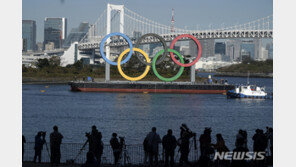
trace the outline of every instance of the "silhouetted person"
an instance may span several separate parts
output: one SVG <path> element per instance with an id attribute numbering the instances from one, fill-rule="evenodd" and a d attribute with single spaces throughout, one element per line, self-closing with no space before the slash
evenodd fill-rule
<path id="1" fill-rule="evenodd" d="M 84 164 L 80 167 L 98 167 L 99 165 L 99 164 L 95 159 L 94 154 L 91 152 L 87 152 L 87 159 L 85 163 L 86 164 Z"/>
<path id="2" fill-rule="evenodd" d="M 24 154 L 24 150 L 25 152 L 24 147 L 24 143 L 26 143 L 26 140 L 24 135 L 22 135 L 22 160 L 23 162 Z"/>
<path id="3" fill-rule="evenodd" d="M 50 135 L 50 141 L 51 163 L 54 164 L 60 164 L 61 155 L 60 146 L 62 142 L 63 137 L 61 133 L 58 132 L 58 127 L 56 126 L 53 127 L 53 131 Z"/>
<path id="4" fill-rule="evenodd" d="M 269 127 L 265 127 L 267 128 L 267 130 L 265 134 L 266 137 L 268 141 L 268 144 L 270 151 L 269 157 L 267 157 L 267 161 L 268 165 L 272 166 L 273 164 L 273 128 Z"/>
<path id="5" fill-rule="evenodd" d="M 144 164 L 147 164 L 147 160 L 149 155 L 148 140 L 148 139 L 146 136 L 143 142 L 144 156 Z"/>
<path id="6" fill-rule="evenodd" d="M 237 159 L 232 159 L 231 166 L 232 167 L 247 167 L 249 166 L 246 160 L 245 161 L 246 156 L 246 152 L 250 151 L 248 150 L 249 149 L 242 146 L 242 145 L 238 145 L 233 151 L 233 158 L 235 154 L 238 155 L 244 154 L 244 156 L 239 156 L 243 158 L 239 160 Z"/>
<path id="7" fill-rule="evenodd" d="M 225 144 L 225 142 L 221 134 L 217 134 L 216 137 L 216 144 L 213 144 L 214 149 L 216 149 L 216 151 L 220 153 L 224 152 L 228 152 L 229 150 Z M 223 166 L 227 166 L 229 165 L 229 161 L 225 160 L 219 160 L 219 158 L 216 162 L 217 165 Z"/>
<path id="8" fill-rule="evenodd" d="M 211 146 L 211 132 L 212 132 L 211 128 L 205 128 L 204 133 L 200 135 L 199 142 L 200 140 L 200 150 L 201 154 L 200 157 L 199 162 L 201 166 L 208 166 L 210 161 L 210 154 L 213 154 L 214 152 L 213 148 Z"/>
<path id="9" fill-rule="evenodd" d="M 199 142 L 200 140 L 200 147 L 201 155 L 203 155 L 207 154 L 211 145 L 211 132 L 212 132 L 211 128 L 205 128 L 204 133 L 200 135 Z"/>
<path id="10" fill-rule="evenodd" d="M 162 140 L 163 150 L 164 148 L 165 154 L 165 167 L 167 167 L 169 163 L 169 158 L 170 160 L 170 166 L 173 167 L 174 163 L 174 157 L 175 149 L 177 145 L 177 142 L 175 136 L 172 135 L 173 133 L 171 129 L 169 129 L 167 133 L 168 134 L 164 136 Z"/>
<path id="11" fill-rule="evenodd" d="M 271 154 L 272 157 L 273 153 L 273 128 L 269 127 L 268 128 L 266 133 L 266 137 L 269 143 L 270 150 Z"/>
<path id="12" fill-rule="evenodd" d="M 253 139 L 254 143 L 253 144 L 253 151 L 256 152 L 265 151 L 267 147 L 267 139 L 265 135 L 263 134 L 263 130 L 259 129 L 257 129 L 255 134 L 252 139 Z"/>
<path id="13" fill-rule="evenodd" d="M 102 136 L 101 132 L 98 131 L 96 127 L 97 126 L 92 126 L 92 130 L 91 134 L 87 135 L 88 140 L 89 144 L 89 152 L 92 152 L 97 160 L 97 161 L 100 165 L 101 161 L 101 157 L 103 153 L 103 149 Z"/>
<path id="14" fill-rule="evenodd" d="M 256 152 L 264 152 L 265 154 L 267 147 L 268 143 L 268 139 L 267 138 L 264 134 L 262 129 L 257 129 L 255 134 L 252 139 L 253 139 L 254 143 L 253 144 L 253 151 Z M 264 165 L 264 161 L 262 160 L 255 160 L 254 163 L 256 167 L 260 167 Z"/>
<path id="15" fill-rule="evenodd" d="M 45 136 L 42 132 L 38 132 L 36 136 L 35 137 L 35 145 L 34 147 L 35 153 L 33 161 L 35 163 L 38 156 L 38 162 L 41 163 L 41 156 L 43 148 L 43 144 L 45 143 Z"/>
<path id="16" fill-rule="evenodd" d="M 115 166 L 118 162 L 120 157 L 121 149 L 121 145 L 118 140 L 117 135 L 118 134 L 114 133 L 113 132 L 112 137 L 110 141 L 110 144 L 113 150 L 114 160 L 114 161 Z"/>
<path id="17" fill-rule="evenodd" d="M 192 131 L 191 133 L 189 130 L 189 129 L 186 124 L 182 124 L 180 128 L 181 132 L 180 131 L 179 147 L 180 147 L 179 149 L 181 156 L 180 154 L 180 158 L 179 163 L 181 167 L 183 164 L 183 163 L 191 165 L 188 160 L 188 156 L 190 151 L 190 138 L 193 137 Z"/>
<path id="18" fill-rule="evenodd" d="M 156 133 L 156 129 L 157 128 L 153 127 L 151 132 L 147 135 L 148 144 L 149 156 L 149 162 L 151 166 L 153 166 L 155 161 L 156 166 L 158 162 L 158 148 L 159 150 L 158 146 L 160 142 L 161 144 L 161 139 L 159 135 Z"/>
<path id="19" fill-rule="evenodd" d="M 243 130 L 240 129 L 237 135 L 236 136 L 236 144 L 235 142 L 236 147 L 243 147 L 248 148 L 247 145 L 247 132 Z"/>

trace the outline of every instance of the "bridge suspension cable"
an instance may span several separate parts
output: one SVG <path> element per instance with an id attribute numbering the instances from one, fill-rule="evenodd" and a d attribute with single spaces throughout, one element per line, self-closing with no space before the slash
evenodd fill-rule
<path id="1" fill-rule="evenodd" d="M 249 30 L 253 31 L 260 30 L 273 30 L 273 17 L 272 15 L 245 23 L 233 25 L 231 26 L 227 26 L 223 23 L 220 28 L 212 28 L 212 24 L 209 29 L 203 30 L 189 30 L 186 28 L 184 29 L 175 27 L 173 32 L 171 32 L 171 26 L 159 23 L 145 17 L 125 7 L 124 8 L 124 33 L 132 37 L 136 36 L 140 36 L 147 33 L 155 33 L 165 35 L 165 34 L 172 35 L 170 34 L 188 33 L 216 31 L 216 32 L 223 31 L 232 31 Z M 82 39 L 79 43 L 86 43 L 91 42 L 98 41 L 103 38 L 106 34 L 107 10 L 105 9 L 102 13 L 98 18 L 95 23 L 91 25 L 88 32 Z M 111 32 L 119 32 L 120 23 L 119 18 L 119 11 L 115 11 L 111 18 L 111 28 L 112 26 Z"/>

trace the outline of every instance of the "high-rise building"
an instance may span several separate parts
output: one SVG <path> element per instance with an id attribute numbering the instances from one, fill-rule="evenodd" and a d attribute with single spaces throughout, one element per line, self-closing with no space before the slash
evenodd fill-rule
<path id="1" fill-rule="evenodd" d="M 242 60 L 240 52 L 241 45 L 241 41 L 238 39 L 234 39 L 236 40 L 228 40 L 226 43 L 226 57 L 229 57 L 229 60 L 232 61 L 240 61 Z"/>
<path id="2" fill-rule="evenodd" d="M 189 47 L 188 45 L 189 51 L 188 55 L 190 55 L 194 60 L 198 55 L 198 51 L 199 51 L 196 43 L 192 40 L 189 41 Z"/>
<path id="3" fill-rule="evenodd" d="M 36 51 L 37 50 L 38 51 L 42 51 L 43 49 L 43 43 L 41 42 L 37 42 L 36 46 L 37 45 Z"/>
<path id="4" fill-rule="evenodd" d="M 262 39 L 256 38 L 254 40 L 254 60 L 258 60 L 261 59 L 259 58 L 263 56 L 259 55 L 263 52 L 261 52 L 262 44 Z"/>
<path id="5" fill-rule="evenodd" d="M 23 38 L 22 39 L 22 52 L 26 52 L 27 50 L 27 40 Z"/>
<path id="6" fill-rule="evenodd" d="M 24 50 L 26 51 L 29 50 L 34 51 L 36 48 L 36 22 L 33 20 L 22 20 L 22 39 L 25 39 L 26 47 Z"/>
<path id="7" fill-rule="evenodd" d="M 251 59 L 251 52 L 247 50 L 243 49 L 241 49 L 241 53 L 242 61 L 246 60 L 247 59 Z"/>
<path id="8" fill-rule="evenodd" d="M 80 23 L 80 24 L 78 28 L 73 28 L 71 31 L 63 44 L 63 47 L 70 47 L 71 44 L 75 42 L 79 42 L 87 33 L 89 28 L 89 23 L 87 22 L 84 22 Z"/>
<path id="9" fill-rule="evenodd" d="M 215 45 L 215 54 L 218 54 L 225 55 L 225 48 L 226 50 L 225 46 L 226 48 L 225 42 L 216 42 Z"/>
<path id="10" fill-rule="evenodd" d="M 273 59 L 273 43 L 271 42 L 272 43 L 267 43 L 266 46 L 266 50 L 268 50 L 268 59 Z"/>
<path id="11" fill-rule="evenodd" d="M 54 50 L 55 46 L 54 42 L 47 42 L 49 43 L 45 44 L 45 50 Z"/>
<path id="12" fill-rule="evenodd" d="M 258 60 L 263 61 L 267 60 L 268 58 L 268 50 L 265 49 L 267 48 L 262 47 L 260 50 L 260 55 L 259 53 L 260 56 Z"/>
<path id="13" fill-rule="evenodd" d="M 56 48 L 61 48 L 63 45 L 63 43 L 67 36 L 67 19 L 65 18 L 45 18 L 44 25 L 44 46 L 48 43 L 53 41 L 55 49 Z"/>
<path id="14" fill-rule="evenodd" d="M 243 40 L 241 44 L 241 54 L 244 50 L 244 52 L 248 52 L 251 59 L 254 59 L 255 57 L 255 48 L 254 41 L 252 40 Z M 243 58 L 243 55 L 242 56 Z"/>
<path id="15" fill-rule="evenodd" d="M 213 39 L 202 39 L 204 40 L 200 40 L 200 42 L 202 50 L 202 56 L 200 56 L 206 58 L 208 57 L 215 56 L 215 40 Z"/>
<path id="16" fill-rule="evenodd" d="M 88 41 L 92 41 L 96 40 L 96 37 L 98 34 L 97 24 L 93 24 L 89 26 L 88 35 L 87 34 L 88 40 Z"/>
<path id="17" fill-rule="evenodd" d="M 138 31 L 133 31 L 133 38 L 137 39 L 136 40 L 142 36 L 142 33 Z"/>

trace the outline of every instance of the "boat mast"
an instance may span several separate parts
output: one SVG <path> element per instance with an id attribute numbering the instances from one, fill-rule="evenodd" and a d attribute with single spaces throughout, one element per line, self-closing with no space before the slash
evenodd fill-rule
<path id="1" fill-rule="evenodd" d="M 247 84 L 248 86 L 249 84 L 249 71 L 248 71 Z"/>

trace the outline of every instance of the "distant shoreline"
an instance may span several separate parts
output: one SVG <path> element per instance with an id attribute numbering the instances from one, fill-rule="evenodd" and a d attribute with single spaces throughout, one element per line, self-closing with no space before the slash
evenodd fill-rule
<path id="1" fill-rule="evenodd" d="M 248 73 L 244 73 L 230 72 L 215 72 L 214 76 L 219 77 L 248 77 Z M 273 78 L 273 73 L 249 73 L 249 77 L 254 78 Z"/>

